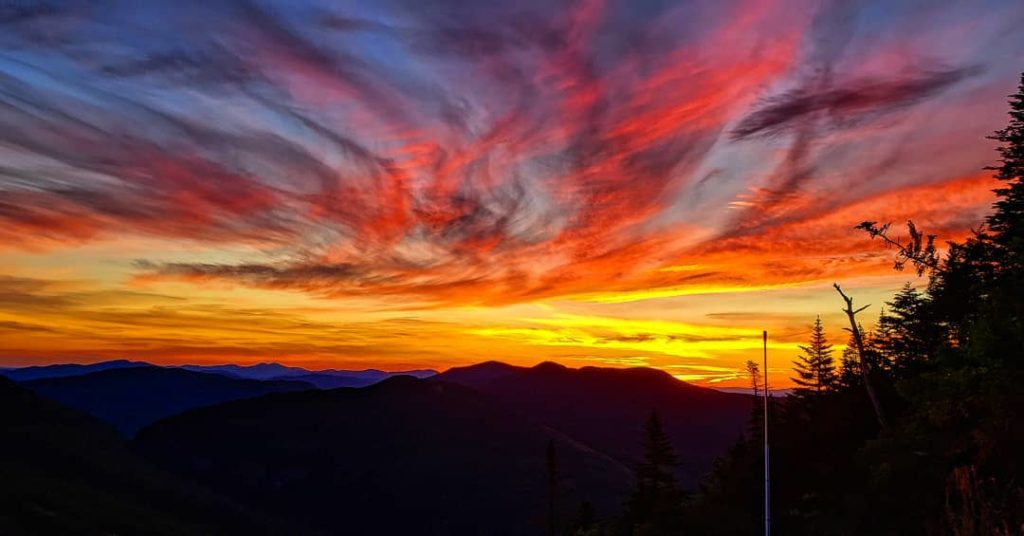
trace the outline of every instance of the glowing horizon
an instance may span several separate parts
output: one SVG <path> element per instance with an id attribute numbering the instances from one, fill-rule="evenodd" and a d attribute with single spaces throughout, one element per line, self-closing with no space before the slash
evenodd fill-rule
<path id="1" fill-rule="evenodd" d="M 914 222 L 943 241 L 961 239 L 982 222 L 993 200 L 993 143 L 985 137 L 1005 124 L 1006 99 L 1024 66 L 1024 41 L 1016 37 L 1024 9 L 1013 1 L 943 3 L 746 1 L 684 4 L 576 2 L 493 5 L 391 1 L 342 8 L 314 0 L 304 3 L 140 3 L 109 10 L 100 6 L 24 7 L 0 15 L 0 366 L 135 359 L 165 364 L 273 361 L 317 368 L 439 369 L 490 360 L 529 365 L 551 359 L 572 366 L 653 366 L 696 384 L 744 386 L 743 362 L 760 358 L 762 329 L 770 331 L 771 384 L 786 387 L 792 359 L 819 314 L 838 353 L 846 338 L 835 281 L 869 308 L 863 320 L 870 327 L 884 302 L 914 274 L 892 272 L 891 251 L 852 228 L 861 221 Z"/>

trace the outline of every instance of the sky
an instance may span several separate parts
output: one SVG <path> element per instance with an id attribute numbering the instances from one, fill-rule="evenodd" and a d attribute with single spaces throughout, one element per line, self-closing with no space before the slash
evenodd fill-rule
<path id="1" fill-rule="evenodd" d="M 788 386 L 791 362 L 818 314 L 837 348 L 847 341 L 840 298 L 830 286 L 837 281 L 863 306 L 867 327 L 903 283 L 925 284 L 911 272 L 893 272 L 892 252 L 853 227 L 862 221 L 913 222 L 943 242 L 963 238 L 981 223 L 992 202 L 994 143 L 985 137 L 1006 123 L 1006 101 L 1024 69 L 1024 5 L 1017 1 L 568 1 L 170 2 L 7 2 L 0 5 L 0 367 L 127 358 L 160 363 L 279 362 L 315 368 L 441 369 L 492 359 L 527 365 L 550 359 L 572 366 L 653 366 L 688 381 L 715 386 L 746 386 L 743 363 L 761 356 L 761 332 L 768 329 L 771 384 Z"/>

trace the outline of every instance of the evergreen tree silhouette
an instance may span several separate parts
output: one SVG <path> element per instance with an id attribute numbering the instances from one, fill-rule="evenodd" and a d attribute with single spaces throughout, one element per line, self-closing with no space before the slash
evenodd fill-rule
<path id="1" fill-rule="evenodd" d="M 933 350 L 941 341 L 941 336 L 928 314 L 927 301 L 917 290 L 907 283 L 893 299 L 887 303 L 887 309 L 882 312 L 872 342 L 877 351 L 881 353 L 896 376 L 900 377 L 905 376 L 910 369 L 914 369 L 932 358 Z"/>
<path id="2" fill-rule="evenodd" d="M 889 226 L 867 221 L 858 226 L 897 250 L 897 267 L 911 263 L 929 282 L 920 292 L 906 285 L 886 306 L 873 333 L 865 333 L 855 316 L 858 310 L 844 294 L 852 339 L 843 354 L 836 388 L 831 396 L 787 398 L 786 404 L 801 411 L 778 412 L 773 421 L 773 467 L 786 478 L 772 494 L 774 530 L 780 534 L 1024 534 L 1024 464 L 1019 453 L 1024 436 L 1024 301 L 1024 76 L 1017 93 L 1010 98 L 1010 123 L 992 137 L 1002 144 L 995 176 L 1003 182 L 987 225 L 962 242 L 950 242 L 944 255 L 933 249 L 933 238 L 910 226 L 910 241 L 886 236 Z M 686 523 L 698 534 L 754 534 L 760 527 L 756 514 L 761 461 L 748 438 L 742 438 L 704 483 L 701 496 L 688 507 Z M 890 427 L 873 427 L 872 410 L 879 415 L 868 384 L 874 380 L 892 418 Z"/>
<path id="3" fill-rule="evenodd" d="M 636 488 L 627 505 L 627 518 L 633 526 L 635 534 L 652 535 L 668 534 L 677 529 L 682 521 L 682 495 L 674 474 L 678 461 L 669 437 L 664 430 L 656 411 L 652 411 L 645 424 L 644 449 L 644 456 L 636 469 Z"/>
<path id="4" fill-rule="evenodd" d="M 974 284 L 968 297 L 973 308 L 981 308 L 961 324 L 972 325 L 969 336 L 972 340 L 971 359 L 983 361 L 1002 366 L 1014 361 L 1019 363 L 1024 342 L 1024 289 L 1024 74 L 1016 93 L 1010 96 L 1010 121 L 1006 127 L 996 132 L 991 138 L 999 142 L 1000 162 L 992 168 L 1004 185 L 994 191 L 998 197 L 992 214 L 987 218 L 988 232 L 983 234 L 973 244 L 970 240 L 963 248 L 963 265 L 972 269 L 966 275 L 976 282 L 990 279 L 991 283 L 984 286 Z M 977 275 L 979 265 L 982 273 Z"/>
<path id="5" fill-rule="evenodd" d="M 1010 96 L 1010 123 L 989 137 L 1001 143 L 997 150 L 1001 156 L 999 164 L 991 168 L 1005 185 L 994 192 L 1000 197 L 994 204 L 995 211 L 987 218 L 988 227 L 993 234 L 992 240 L 998 248 L 1001 267 L 1005 272 L 1020 272 L 1024 267 L 1024 74 L 1022 74 L 1017 93 Z"/>
<path id="6" fill-rule="evenodd" d="M 839 372 L 837 378 L 838 383 L 845 387 L 855 387 L 860 385 L 861 378 L 858 363 L 859 359 L 852 334 L 842 352 Z"/>
<path id="7" fill-rule="evenodd" d="M 802 352 L 794 363 L 794 369 L 797 376 L 791 379 L 798 385 L 797 392 L 802 394 L 817 393 L 833 388 L 835 382 L 835 365 L 832 346 L 827 340 L 819 315 L 816 319 L 812 329 L 809 345 L 800 347 Z"/>

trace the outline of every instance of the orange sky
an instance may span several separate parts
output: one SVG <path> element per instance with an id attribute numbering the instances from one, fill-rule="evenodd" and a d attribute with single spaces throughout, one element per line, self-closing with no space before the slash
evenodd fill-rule
<path id="1" fill-rule="evenodd" d="M 991 202 L 993 145 L 985 136 L 1002 126 L 1024 44 L 1011 29 L 1024 15 L 1014 2 L 995 2 L 984 11 L 967 2 L 925 7 L 886 2 L 727 2 L 665 7 L 586 1 L 563 5 L 471 6 L 440 3 L 430 13 L 396 2 L 342 12 L 331 6 L 139 7 L 108 14 L 68 8 L 5 22 L 0 74 L 0 366 L 126 358 L 168 363 L 276 361 L 313 367 L 438 368 L 496 359 L 518 364 L 555 360 L 574 366 L 656 366 L 688 381 L 725 386 L 745 385 L 743 361 L 760 357 L 760 330 L 769 329 L 772 384 L 788 386 L 788 367 L 818 314 L 835 343 L 845 343 L 836 280 L 865 305 L 868 326 L 893 292 L 914 274 L 892 272 L 891 252 L 852 228 L 862 220 L 914 222 L 943 241 L 962 238 L 982 221 Z"/>

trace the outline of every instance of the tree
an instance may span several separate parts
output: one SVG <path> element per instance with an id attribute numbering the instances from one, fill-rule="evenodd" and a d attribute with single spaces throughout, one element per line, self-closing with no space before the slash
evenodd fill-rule
<path id="1" fill-rule="evenodd" d="M 794 368 L 797 374 L 793 381 L 798 385 L 797 392 L 801 394 L 818 393 L 832 388 L 835 384 L 835 365 L 832 346 L 827 340 L 821 320 L 819 315 L 816 319 L 812 329 L 809 345 L 800 347 L 802 352 L 794 363 Z"/>
<path id="2" fill-rule="evenodd" d="M 893 299 L 887 303 L 888 309 L 883 311 L 879 319 L 877 331 L 872 342 L 890 364 L 893 371 L 897 377 L 905 376 L 908 371 L 932 359 L 933 349 L 941 340 L 941 336 L 935 328 L 929 313 L 927 301 L 914 287 L 907 283 Z"/>
<path id="3" fill-rule="evenodd" d="M 678 463 L 670 438 L 664 430 L 656 412 L 652 410 L 645 425 L 644 448 L 644 457 L 636 468 L 636 488 L 627 504 L 627 519 L 636 533 L 648 535 L 666 534 L 674 530 L 681 524 L 683 507 L 682 496 L 675 477 L 675 469 Z"/>
<path id="4" fill-rule="evenodd" d="M 759 365 L 755 362 L 751 360 L 748 360 L 745 365 L 745 369 L 750 379 L 752 391 L 755 398 L 761 395 L 761 387 Z"/>
<path id="5" fill-rule="evenodd" d="M 987 260 L 993 277 L 993 289 L 978 316 L 981 320 L 970 333 L 977 347 L 972 349 L 970 358 L 1002 366 L 1008 360 L 1016 360 L 1018 367 L 1024 344 L 1024 282 L 1024 75 L 1022 75 L 1017 93 L 1010 96 L 1010 123 L 990 137 L 1000 143 L 998 150 L 1000 157 L 998 165 L 992 167 L 1003 186 L 994 190 L 998 197 L 992 214 L 987 219 L 989 234 L 980 238 L 991 252 L 981 260 Z"/>
<path id="6" fill-rule="evenodd" d="M 927 271 L 931 276 L 927 290 L 931 320 L 942 345 L 962 350 L 961 357 L 998 364 L 1018 354 L 1024 345 L 1024 301 L 1018 298 L 1024 294 L 1024 74 L 1017 91 L 1009 97 L 1009 124 L 989 137 L 998 141 L 999 163 L 989 168 L 1004 185 L 994 191 L 997 196 L 993 211 L 986 219 L 986 226 L 974 231 L 973 237 L 961 243 L 949 243 L 949 251 L 940 262 L 933 244 L 935 236 L 922 234 L 909 222 L 910 241 L 906 242 L 888 237 L 889 224 L 881 225 L 866 220 L 857 227 L 897 248 L 896 265 L 898 269 L 908 262 L 914 265 L 919 275 Z"/>
<path id="7" fill-rule="evenodd" d="M 939 266 L 939 258 L 935 243 L 936 235 L 925 235 L 917 229 L 913 221 L 908 221 L 907 226 L 909 237 L 906 241 L 898 237 L 894 238 L 888 234 L 892 223 L 879 225 L 874 221 L 865 221 L 854 227 L 866 231 L 872 239 L 879 238 L 884 242 L 887 247 L 895 247 L 897 252 L 894 262 L 894 269 L 901 272 L 908 263 L 912 264 L 918 276 L 937 270 Z"/>
<path id="8" fill-rule="evenodd" d="M 851 335 L 846 347 L 843 349 L 838 377 L 839 384 L 845 387 L 856 387 L 860 385 L 859 359 L 854 339 Z"/>
<path id="9" fill-rule="evenodd" d="M 834 287 L 845 302 L 845 306 L 843 310 L 847 315 L 851 326 L 849 330 L 852 335 L 853 341 L 859 357 L 859 365 L 862 380 L 876 416 L 880 428 L 885 429 L 887 425 L 887 420 L 878 395 L 870 375 L 870 366 L 862 332 L 856 318 L 856 314 L 865 310 L 869 305 L 864 306 L 858 309 L 853 309 L 853 298 L 845 294 L 838 283 L 834 283 Z"/>
<path id="10" fill-rule="evenodd" d="M 999 197 L 994 206 L 995 210 L 987 219 L 988 226 L 992 233 L 992 241 L 997 247 L 1003 269 L 1008 271 L 1021 270 L 1024 266 L 1024 181 L 1024 121 L 1024 75 L 1022 75 L 1017 94 L 1010 95 L 1010 123 L 989 137 L 1001 143 L 997 150 L 1001 156 L 999 164 L 990 168 L 996 172 L 996 178 L 1004 182 L 1005 186 L 994 191 Z"/>
<path id="11" fill-rule="evenodd" d="M 772 492 L 773 523 L 778 533 L 801 535 L 842 534 L 1024 534 L 1024 461 L 1019 452 L 1024 440 L 1024 311 L 1024 186 L 1024 77 L 1018 93 L 1011 98 L 1010 125 L 993 136 L 1001 144 L 997 177 L 1004 181 L 988 223 L 963 242 L 951 242 L 941 257 L 932 237 L 912 226 L 909 240 L 887 236 L 889 226 L 866 222 L 860 227 L 895 249 L 898 267 L 912 266 L 929 280 L 926 288 L 903 287 L 886 306 L 873 333 L 865 332 L 855 316 L 863 310 L 837 285 L 849 323 L 850 341 L 843 353 L 838 385 L 830 396 L 791 397 L 786 404 L 800 411 L 778 412 L 773 423 L 773 467 L 787 478 Z M 758 509 L 749 492 L 757 487 L 761 469 L 751 441 L 743 437 L 716 468 L 690 514 L 696 534 L 753 534 L 759 527 L 750 514 Z"/>

